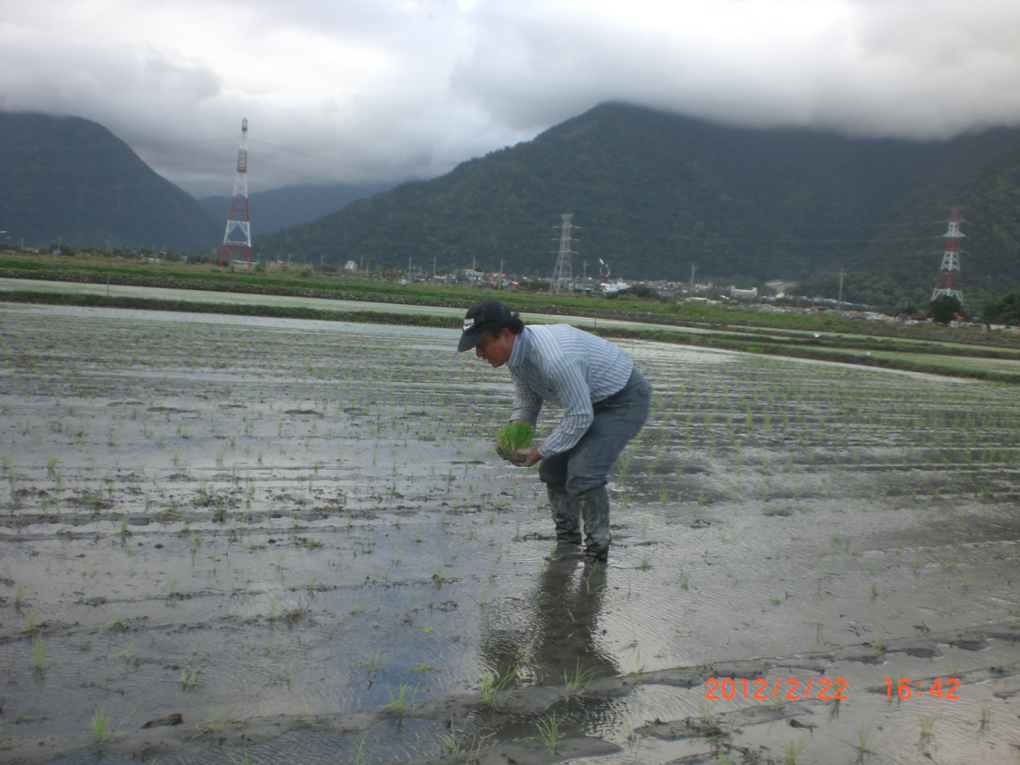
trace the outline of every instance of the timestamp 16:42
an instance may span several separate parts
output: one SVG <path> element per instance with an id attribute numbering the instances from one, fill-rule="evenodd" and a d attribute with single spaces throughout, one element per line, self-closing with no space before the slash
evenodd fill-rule
<path id="1" fill-rule="evenodd" d="M 958 700 L 956 693 L 959 687 L 959 681 L 955 678 L 947 678 L 944 687 L 942 678 L 937 678 L 926 685 L 926 681 L 912 681 L 906 677 L 897 681 L 888 678 L 884 680 L 887 690 L 887 699 L 891 699 L 895 693 L 900 699 L 906 699 L 914 695 L 921 696 L 928 695 L 949 700 Z"/>

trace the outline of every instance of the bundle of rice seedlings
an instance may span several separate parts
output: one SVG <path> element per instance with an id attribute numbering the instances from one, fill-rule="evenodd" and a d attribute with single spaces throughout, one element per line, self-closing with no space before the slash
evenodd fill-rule
<path id="1" fill-rule="evenodd" d="M 503 458 L 516 464 L 522 464 L 526 459 L 523 455 L 517 453 L 518 449 L 526 449 L 531 446 L 534 436 L 534 428 L 529 422 L 515 421 L 504 425 L 497 433 L 497 453 Z"/>

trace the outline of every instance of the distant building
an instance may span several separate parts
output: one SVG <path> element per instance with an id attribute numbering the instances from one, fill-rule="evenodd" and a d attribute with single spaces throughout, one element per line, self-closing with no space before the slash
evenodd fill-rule
<path id="1" fill-rule="evenodd" d="M 603 294 L 613 294 L 628 289 L 631 285 L 627 282 L 621 279 L 619 279 L 614 282 L 606 282 L 601 284 L 601 290 Z"/>
<path id="2" fill-rule="evenodd" d="M 691 294 L 700 293 L 707 293 L 714 289 L 714 283 L 710 282 L 706 284 L 696 283 L 688 283 L 678 282 L 676 285 L 677 289 Z"/>
<path id="3" fill-rule="evenodd" d="M 753 299 L 758 297 L 758 288 L 756 287 L 749 289 L 740 289 L 730 285 L 728 288 L 728 292 L 731 298 L 738 299 Z"/>
<path id="4" fill-rule="evenodd" d="M 785 297 L 787 291 L 796 287 L 799 286 L 799 282 L 781 279 L 773 279 L 764 283 L 767 287 L 775 292 L 777 297 Z"/>
<path id="5" fill-rule="evenodd" d="M 358 271 L 358 264 L 354 260 L 348 259 L 344 265 L 344 269 L 348 271 Z"/>

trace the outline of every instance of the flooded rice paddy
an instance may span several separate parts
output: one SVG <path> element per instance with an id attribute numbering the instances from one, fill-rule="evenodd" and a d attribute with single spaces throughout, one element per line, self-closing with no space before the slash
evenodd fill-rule
<path id="1" fill-rule="evenodd" d="M 255 302 L 261 305 L 283 308 L 301 307 L 329 311 L 349 311 L 382 313 L 425 314 L 462 319 L 464 307 L 426 306 L 411 302 L 383 302 L 275 295 L 253 295 L 249 293 L 123 285 L 111 285 L 83 282 L 68 282 L 0 277 L 0 292 L 40 292 L 77 295 L 96 295 L 216 304 L 249 305 Z M 530 313 L 525 313 L 522 317 L 528 323 L 569 323 L 584 328 L 599 327 L 622 327 L 632 329 L 669 329 L 663 325 L 615 319 Z M 683 327 L 684 333 L 705 334 L 711 330 L 694 327 Z"/>
<path id="2" fill-rule="evenodd" d="M 0 305 L 0 717 L 0 761 L 22 763 L 426 763 L 815 763 L 1015 763 L 1020 748 L 1020 516 L 1020 398 L 1015 387 L 621 341 L 656 388 L 651 420 L 617 465 L 612 481 L 614 542 L 608 567 L 590 567 L 557 551 L 537 475 L 498 460 L 492 441 L 512 402 L 508 375 L 454 349 L 456 331 L 110 310 Z M 555 425 L 555 410 L 542 417 L 540 433 Z"/>

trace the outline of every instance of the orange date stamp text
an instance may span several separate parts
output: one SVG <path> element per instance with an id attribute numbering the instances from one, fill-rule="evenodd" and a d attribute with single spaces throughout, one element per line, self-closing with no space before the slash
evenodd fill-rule
<path id="1" fill-rule="evenodd" d="M 756 678 L 749 680 L 745 678 L 708 678 L 706 682 L 707 687 L 706 698 L 710 700 L 727 700 L 736 698 L 766 701 L 785 700 L 793 701 L 811 699 L 814 692 L 814 698 L 821 700 L 846 700 L 847 681 L 843 678 L 821 678 L 817 680 L 811 678 L 804 684 L 796 678 L 778 678 L 773 683 L 763 678 Z"/>

